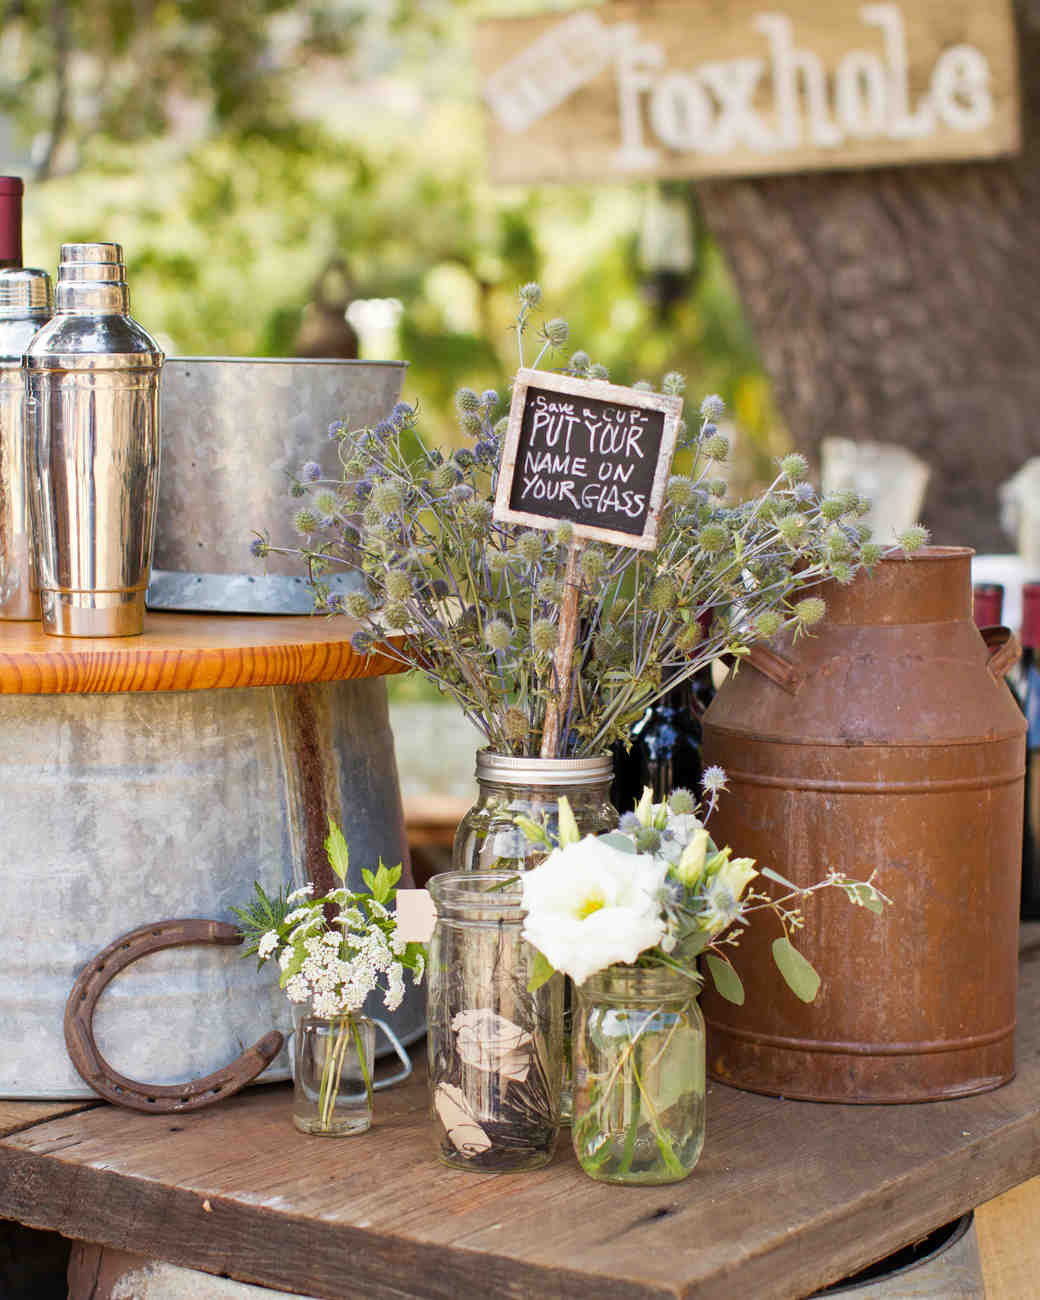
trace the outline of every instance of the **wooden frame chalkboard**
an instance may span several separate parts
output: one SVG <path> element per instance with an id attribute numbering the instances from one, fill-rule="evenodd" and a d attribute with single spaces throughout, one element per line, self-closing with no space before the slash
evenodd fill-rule
<path id="1" fill-rule="evenodd" d="M 603 541 L 628 548 L 650 550 L 656 548 L 658 520 L 672 463 L 682 405 L 682 398 L 522 367 L 515 380 L 494 508 L 494 519 L 548 530 L 561 521 L 570 521 L 576 538 Z"/>

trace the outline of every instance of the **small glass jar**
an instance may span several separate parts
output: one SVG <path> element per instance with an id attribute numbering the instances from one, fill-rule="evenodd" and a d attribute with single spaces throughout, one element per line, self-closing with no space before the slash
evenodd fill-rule
<path id="1" fill-rule="evenodd" d="M 521 890 L 516 872 L 453 872 L 435 876 L 428 883 L 438 914 L 430 946 L 427 977 L 429 1082 L 432 1117 L 438 1156 L 448 1166 L 484 1173 L 535 1169 L 551 1161 L 559 1126 L 559 1102 L 562 1072 L 562 979 L 556 975 L 534 992 L 528 992 L 535 952 L 522 937 Z"/>
<path id="2" fill-rule="evenodd" d="M 331 1019 L 310 1015 L 296 1015 L 293 1057 L 294 1096 L 292 1122 L 299 1131 L 313 1135 L 337 1137 L 360 1133 L 370 1129 L 372 1121 L 372 1082 L 375 1045 L 375 1025 L 359 1012 Z"/>
<path id="3" fill-rule="evenodd" d="M 627 1184 L 658 1184 L 678 1181 L 690 1175 L 701 1153 L 705 1134 L 705 1024 L 697 1002 L 698 987 L 688 978 L 666 967 L 613 966 L 589 978 L 579 987 L 574 1029 L 574 1112 L 571 1138 L 581 1168 L 595 1180 Z"/>
<path id="4" fill-rule="evenodd" d="M 609 798 L 614 762 L 609 754 L 589 758 L 555 759 L 501 755 L 486 749 L 477 753 L 476 774 L 479 798 L 461 821 L 455 836 L 452 865 L 455 871 L 526 870 L 535 867 L 546 855 L 545 848 L 529 840 L 514 822 L 519 814 L 546 825 L 551 835 L 556 831 L 559 796 L 566 795 L 581 834 L 596 834 L 616 828 L 619 817 Z"/>

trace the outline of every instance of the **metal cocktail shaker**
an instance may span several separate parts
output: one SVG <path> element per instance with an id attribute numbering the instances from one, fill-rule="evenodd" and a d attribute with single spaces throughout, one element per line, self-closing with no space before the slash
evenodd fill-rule
<path id="1" fill-rule="evenodd" d="M 0 271 L 0 620 L 36 620 L 41 617 L 29 500 L 29 483 L 32 476 L 27 466 L 27 436 L 22 356 L 29 342 L 51 315 L 51 277 L 43 270 L 24 268 Z"/>
<path id="2" fill-rule="evenodd" d="M 24 357 L 33 483 L 32 501 L 44 632 L 54 635 L 92 637 L 135 635 L 143 631 L 144 600 L 151 562 L 159 470 L 158 380 L 164 356 L 153 338 L 130 317 L 121 246 L 113 243 L 63 244 L 53 319 L 36 334 Z"/>

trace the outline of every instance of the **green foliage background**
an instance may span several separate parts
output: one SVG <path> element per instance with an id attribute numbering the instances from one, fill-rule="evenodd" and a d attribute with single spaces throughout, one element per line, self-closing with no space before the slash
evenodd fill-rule
<path id="1" fill-rule="evenodd" d="M 495 188 L 488 183 L 470 35 L 474 21 L 497 6 L 438 0 L 201 0 L 175 4 L 156 0 L 26 0 L 7 9 L 0 35 L 0 100 L 24 141 L 33 141 L 38 177 L 27 174 L 26 263 L 53 268 L 60 242 L 109 238 L 125 245 L 135 315 L 176 354 L 289 355 L 318 274 L 333 256 L 347 259 L 357 298 L 398 298 L 404 308 L 392 349 L 411 363 L 405 390 L 445 438 L 453 437 L 452 396 L 459 383 L 504 389 L 517 359 L 510 328 L 517 285 L 535 278 L 543 285 L 548 312 L 568 317 L 574 346 L 583 346 L 622 383 L 681 369 L 694 392 L 719 391 L 750 441 L 752 464 L 768 450 L 776 422 L 768 390 L 719 254 L 701 235 L 696 282 L 666 318 L 643 293 L 636 238 L 651 186 Z M 500 2 L 499 13 L 545 6 Z"/>

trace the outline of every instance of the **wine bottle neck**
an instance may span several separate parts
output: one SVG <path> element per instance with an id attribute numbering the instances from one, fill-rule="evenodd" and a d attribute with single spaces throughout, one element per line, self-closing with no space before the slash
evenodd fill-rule
<path id="1" fill-rule="evenodd" d="M 22 203 L 23 185 L 21 179 L 16 177 L 0 177 L 0 268 L 22 267 Z"/>

